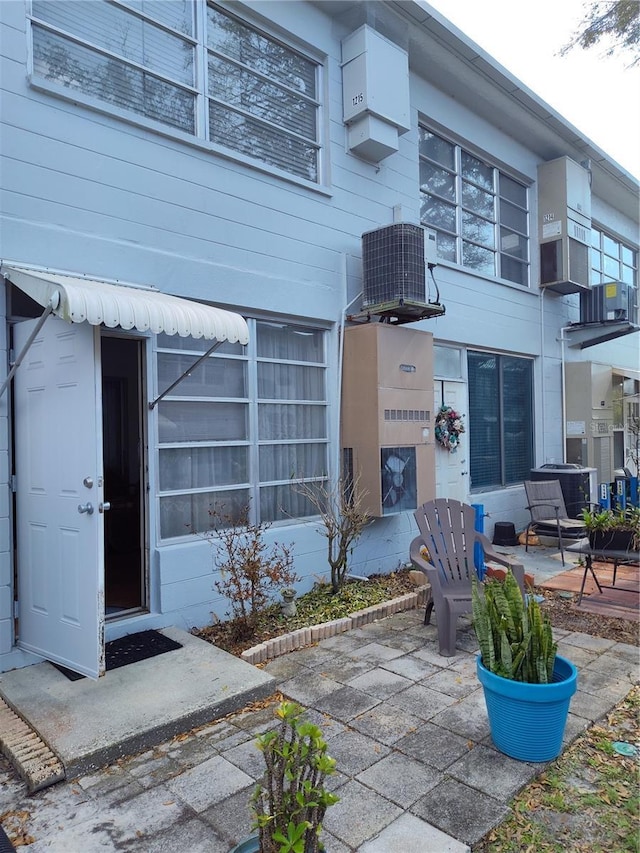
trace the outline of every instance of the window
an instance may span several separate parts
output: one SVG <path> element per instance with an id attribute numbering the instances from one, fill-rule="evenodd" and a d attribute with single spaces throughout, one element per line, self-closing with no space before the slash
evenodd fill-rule
<path id="1" fill-rule="evenodd" d="M 607 282 L 621 281 L 629 285 L 630 309 L 629 317 L 634 317 L 635 313 L 631 310 L 637 302 L 636 298 L 638 282 L 637 278 L 638 258 L 638 253 L 628 246 L 605 232 L 592 226 L 591 231 L 591 284 L 595 285 Z"/>
<path id="2" fill-rule="evenodd" d="M 437 231 L 437 257 L 465 266 L 487 276 L 497 276 L 525 286 L 529 286 L 529 241 L 528 192 L 525 186 L 457 145 L 421 127 L 419 141 L 420 165 L 421 223 Z"/>
<path id="3" fill-rule="evenodd" d="M 472 489 L 506 486 L 529 479 L 533 461 L 533 365 L 530 359 L 487 353 L 468 352 L 470 471 Z"/>
<path id="4" fill-rule="evenodd" d="M 312 182 L 319 181 L 319 63 L 212 4 L 188 0 L 74 0 L 32 0 L 33 75 L 70 90 L 74 99 L 79 93 L 102 105 L 114 107 L 219 145 Z"/>
<path id="5" fill-rule="evenodd" d="M 167 539 L 210 529 L 210 509 L 223 506 L 227 514 L 249 505 L 252 521 L 261 522 L 288 520 L 317 514 L 317 510 L 296 490 L 293 480 L 302 477 L 326 481 L 328 464 L 325 333 L 318 329 L 272 322 L 250 321 L 251 338 L 247 347 L 225 343 L 172 390 L 158 405 L 158 459 L 161 538 Z M 211 345 L 205 341 L 158 335 L 157 369 L 159 390 L 168 387 Z"/>

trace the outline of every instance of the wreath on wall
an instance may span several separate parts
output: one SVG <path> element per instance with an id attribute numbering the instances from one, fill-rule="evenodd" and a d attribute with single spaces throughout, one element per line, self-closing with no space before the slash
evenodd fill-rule
<path id="1" fill-rule="evenodd" d="M 451 407 L 443 405 L 439 410 L 435 420 L 435 433 L 436 441 L 444 448 L 451 452 L 456 450 L 460 440 L 460 435 L 465 432 L 464 426 L 462 422 L 462 416 Z"/>

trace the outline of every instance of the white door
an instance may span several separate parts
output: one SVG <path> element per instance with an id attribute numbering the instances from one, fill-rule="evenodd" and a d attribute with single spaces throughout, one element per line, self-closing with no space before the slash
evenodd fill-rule
<path id="1" fill-rule="evenodd" d="M 50 316 L 36 338 L 14 377 L 18 602 L 18 646 L 94 679 L 104 673 L 104 575 L 103 560 L 104 538 L 100 362 L 98 330 L 87 323 L 71 324 Z M 36 321 L 19 322 L 14 331 L 14 349 L 19 354 Z"/>
<path id="2" fill-rule="evenodd" d="M 451 453 L 436 442 L 436 497 L 455 499 L 464 502 L 468 502 L 469 484 L 469 471 L 468 434 L 466 431 L 461 437 L 459 447 Z M 465 416 L 463 422 L 467 430 L 466 405 L 466 386 L 463 382 L 449 381 L 436 381 L 434 389 L 434 409 L 436 413 L 442 404 L 450 406 L 455 410 Z"/>

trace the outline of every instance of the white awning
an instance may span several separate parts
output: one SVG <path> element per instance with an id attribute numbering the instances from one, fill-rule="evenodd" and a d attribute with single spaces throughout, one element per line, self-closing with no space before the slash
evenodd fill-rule
<path id="1" fill-rule="evenodd" d="M 135 329 L 142 332 L 163 333 L 201 339 L 247 343 L 249 338 L 247 323 L 239 314 L 198 302 L 131 285 L 107 283 L 95 280 L 34 271 L 12 266 L 2 266 L 2 272 L 10 282 L 45 308 L 52 304 L 54 314 L 67 321 L 77 323 L 87 322 L 92 325 L 104 325 L 110 328 Z"/>

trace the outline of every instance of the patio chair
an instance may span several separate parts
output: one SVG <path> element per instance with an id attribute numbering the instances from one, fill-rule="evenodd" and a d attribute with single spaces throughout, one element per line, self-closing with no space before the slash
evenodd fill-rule
<path id="1" fill-rule="evenodd" d="M 410 557 L 413 565 L 425 573 L 431 586 L 431 597 L 426 606 L 424 624 L 429 624 L 433 608 L 436 613 L 440 655 L 455 656 L 457 620 L 458 615 L 472 612 L 472 577 L 476 572 L 474 556 L 476 543 L 480 544 L 485 557 L 511 569 L 524 596 L 524 567 L 510 557 L 494 552 L 488 538 L 475 529 L 475 511 L 472 506 L 451 499 L 438 499 L 426 503 L 415 510 L 414 514 L 420 533 L 410 544 Z"/>
<path id="2" fill-rule="evenodd" d="M 530 530 L 534 530 L 537 534 L 557 536 L 563 565 L 565 565 L 563 542 L 563 538 L 573 540 L 585 537 L 587 533 L 584 523 L 581 519 L 568 517 L 560 480 L 528 481 L 524 483 L 528 509 L 531 516 L 525 532 L 525 549 L 528 553 L 529 535 Z"/>

